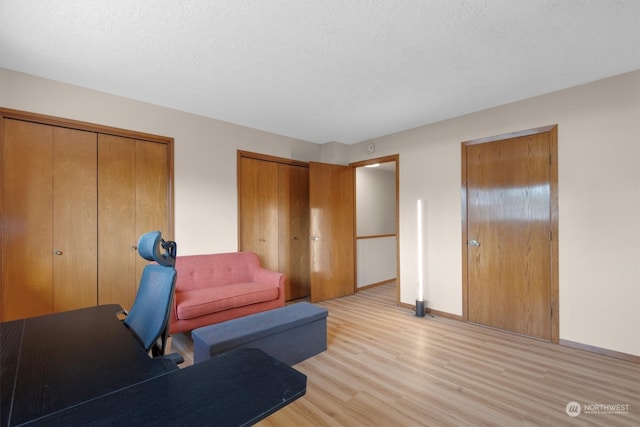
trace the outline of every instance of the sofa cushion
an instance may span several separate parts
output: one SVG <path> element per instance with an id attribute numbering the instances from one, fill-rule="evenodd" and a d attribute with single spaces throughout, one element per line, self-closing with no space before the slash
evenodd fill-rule
<path id="1" fill-rule="evenodd" d="M 279 295 L 279 287 L 272 284 L 267 284 L 250 282 L 248 283 L 236 283 L 228 285 L 197 289 L 181 292 L 176 292 L 175 296 L 176 302 L 176 315 L 177 319 L 189 319 L 229 309 L 277 299 Z"/>

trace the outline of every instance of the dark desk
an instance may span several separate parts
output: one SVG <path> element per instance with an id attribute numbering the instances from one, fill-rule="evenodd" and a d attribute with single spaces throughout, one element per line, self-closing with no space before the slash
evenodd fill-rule
<path id="1" fill-rule="evenodd" d="M 114 315 L 121 309 L 116 305 L 108 305 L 10 322 L 0 323 L 0 420 L 2 426 L 29 425 L 158 425 L 203 425 L 232 426 L 253 424 L 303 395 L 306 390 L 306 376 L 258 350 L 232 352 L 180 370 L 169 360 L 149 358 L 129 332 Z"/>
<path id="2" fill-rule="evenodd" d="M 115 315 L 123 309 L 118 305 L 104 305 L 89 308 L 7 322 L 0 323 L 0 421 L 2 426 L 19 424 L 104 394 L 178 369 L 176 365 L 168 360 L 150 359 L 133 336 Z"/>
<path id="3" fill-rule="evenodd" d="M 30 426 L 110 426 L 217 426 L 250 426 L 303 395 L 306 390 L 306 377 L 258 349 L 240 349 L 232 351 L 170 374 L 164 375 L 52 415 L 28 424 Z"/>

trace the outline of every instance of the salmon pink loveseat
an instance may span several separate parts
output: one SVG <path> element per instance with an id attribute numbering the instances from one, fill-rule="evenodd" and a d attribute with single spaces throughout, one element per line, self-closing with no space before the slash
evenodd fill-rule
<path id="1" fill-rule="evenodd" d="M 285 291 L 284 287 L 285 275 L 261 267 L 258 256 L 251 252 L 232 252 L 216 254 L 184 256 L 176 257 L 177 280 L 170 322 L 170 333 L 182 332 L 240 317 L 284 306 Z"/>

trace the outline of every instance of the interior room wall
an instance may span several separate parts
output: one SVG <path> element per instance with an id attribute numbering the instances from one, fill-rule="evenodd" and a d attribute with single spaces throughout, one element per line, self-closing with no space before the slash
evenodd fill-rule
<path id="1" fill-rule="evenodd" d="M 175 226 L 175 238 L 181 255 L 233 251 L 237 250 L 237 192 L 236 153 L 237 149 L 304 161 L 318 161 L 320 157 L 320 145 L 158 106 L 24 74 L 0 68 L 0 107 L 20 110 L 165 136 L 174 138 Z"/>
<path id="2" fill-rule="evenodd" d="M 401 302 L 412 305 L 417 295 L 416 226 L 416 199 L 423 198 L 425 205 L 426 262 L 425 297 L 433 309 L 457 315 L 462 315 L 461 242 L 461 142 L 554 124 L 558 125 L 559 213 L 559 277 L 560 339 L 634 355 L 640 354 L 640 180 L 640 70 L 618 76 L 421 127 L 350 146 L 350 162 L 368 159 L 365 148 L 370 141 L 376 143 L 376 157 L 399 153 L 400 177 L 400 262 Z"/>
<path id="3" fill-rule="evenodd" d="M 363 167 L 357 167 L 356 172 L 356 194 L 357 236 L 365 236 L 387 234 L 394 234 L 396 225 L 396 211 L 395 206 L 396 200 L 395 171 Z"/>

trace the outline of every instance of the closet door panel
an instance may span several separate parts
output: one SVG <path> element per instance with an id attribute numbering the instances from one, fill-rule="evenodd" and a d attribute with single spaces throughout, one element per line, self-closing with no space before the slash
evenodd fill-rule
<path id="1" fill-rule="evenodd" d="M 135 299 L 136 285 L 135 265 L 138 256 L 136 246 L 137 240 L 135 224 L 136 218 L 136 192 L 135 145 L 131 139 L 101 134 L 98 138 L 98 298 L 99 304 L 117 303 L 128 309 Z"/>
<path id="2" fill-rule="evenodd" d="M 259 255 L 263 267 L 275 271 L 279 271 L 278 247 L 279 243 L 278 184 L 278 163 L 242 157 L 240 161 L 241 174 L 239 195 L 240 199 L 240 213 L 241 217 L 240 246 L 241 250 L 254 252 Z"/>
<path id="3" fill-rule="evenodd" d="M 160 230 L 165 241 L 173 238 L 169 233 L 169 181 L 168 146 L 164 144 L 145 141 L 135 141 L 135 148 L 136 164 L 135 185 L 136 239 L 146 232 Z M 136 260 L 136 288 L 142 274 L 142 270 L 149 263 L 137 255 Z"/>
<path id="4" fill-rule="evenodd" d="M 170 183 L 169 146 L 165 144 L 107 135 L 99 135 L 98 176 L 99 199 L 98 203 L 99 257 L 99 304 L 118 303 L 128 310 L 133 303 L 143 268 L 149 263 L 138 255 L 136 244 L 140 236 L 146 232 L 158 230 L 162 232 L 164 240 L 169 239 L 169 220 L 170 216 L 169 199 Z"/>
<path id="5" fill-rule="evenodd" d="M 53 196 L 52 175 L 53 132 L 50 126 L 10 119 L 3 119 L 4 136 L 2 158 L 2 229 L 2 321 L 51 313 L 53 306 L 53 274 L 52 255 L 53 223 L 52 200 Z"/>
<path id="6" fill-rule="evenodd" d="M 279 164 L 279 222 L 280 226 L 279 247 L 279 270 L 287 275 L 286 286 L 286 299 L 291 300 L 309 296 L 309 181 L 308 167 L 283 164 Z"/>
<path id="7" fill-rule="evenodd" d="M 53 131 L 53 281 L 54 285 L 53 312 L 69 310 L 97 305 L 97 167 L 96 163 L 97 149 L 97 137 L 96 133 L 55 127 Z"/>

